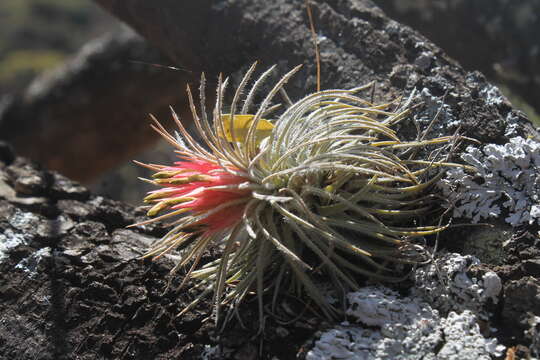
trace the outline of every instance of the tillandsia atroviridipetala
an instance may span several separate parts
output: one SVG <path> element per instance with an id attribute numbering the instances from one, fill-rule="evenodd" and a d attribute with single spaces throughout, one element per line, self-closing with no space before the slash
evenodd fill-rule
<path id="1" fill-rule="evenodd" d="M 173 145 L 180 160 L 172 165 L 142 164 L 155 172 L 150 183 L 160 187 L 145 197 L 151 219 L 134 225 L 140 225 L 172 218 L 171 230 L 148 251 L 148 258 L 174 251 L 181 251 L 181 259 L 173 270 L 186 267 L 187 271 L 182 284 L 193 278 L 201 294 L 180 313 L 185 313 L 206 296 L 213 294 L 214 314 L 218 322 L 223 305 L 235 310 L 249 294 L 256 293 L 261 323 L 265 311 L 264 300 L 267 293 L 271 295 L 271 313 L 286 293 L 306 298 L 328 318 L 336 318 L 341 308 L 329 302 L 317 283 L 320 278 L 328 278 L 339 294 L 358 289 L 360 277 L 390 282 L 402 278 L 394 264 L 416 264 L 429 260 L 423 245 L 423 237 L 445 230 L 445 225 L 418 226 L 417 220 L 437 206 L 432 189 L 445 167 L 459 165 L 447 162 L 444 158 L 415 158 L 428 146 L 449 146 L 457 137 L 447 136 L 428 139 L 403 140 L 393 128 L 410 115 L 412 95 L 402 103 L 399 99 L 390 103 L 374 104 L 356 95 L 371 85 L 346 90 L 340 89 L 318 91 L 292 103 L 284 90 L 284 85 L 301 67 L 296 67 L 280 79 L 258 105 L 254 106 L 254 98 L 275 67 L 268 69 L 249 87 L 249 83 L 255 68 L 255 63 L 246 73 L 235 92 L 228 113 L 224 114 L 224 96 L 228 81 L 218 80 L 216 101 L 210 119 L 205 106 L 205 76 L 201 76 L 200 103 L 198 110 L 188 86 L 187 92 L 195 126 L 203 143 L 198 143 L 173 112 L 180 133 L 173 137 L 156 119 L 153 128 Z M 221 257 L 198 267 L 205 249 L 220 244 Z M 278 106 L 272 103 L 278 93 L 282 93 L 286 108 L 277 116 Z"/>

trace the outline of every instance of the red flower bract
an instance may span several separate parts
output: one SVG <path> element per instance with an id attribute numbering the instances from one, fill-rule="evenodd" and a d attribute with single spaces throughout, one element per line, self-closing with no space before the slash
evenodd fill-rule
<path id="1" fill-rule="evenodd" d="M 148 216 L 154 216 L 166 210 L 173 211 L 163 217 L 188 211 L 192 212 L 194 217 L 202 217 L 201 219 L 188 225 L 201 225 L 205 226 L 204 232 L 211 233 L 223 230 L 233 226 L 241 220 L 246 203 L 249 198 L 250 190 L 241 189 L 240 185 L 248 181 L 243 177 L 233 173 L 238 170 L 231 167 L 225 168 L 218 164 L 205 160 L 177 161 L 174 166 L 166 167 L 160 167 L 158 172 L 153 175 L 155 179 L 151 182 L 164 188 L 150 192 L 144 202 L 155 204 L 148 210 Z"/>

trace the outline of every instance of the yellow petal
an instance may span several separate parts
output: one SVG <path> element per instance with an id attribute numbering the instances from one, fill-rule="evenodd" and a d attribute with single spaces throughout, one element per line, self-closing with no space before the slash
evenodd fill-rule
<path id="1" fill-rule="evenodd" d="M 234 135 L 235 139 L 233 140 L 231 132 L 231 118 L 230 114 L 222 114 L 221 116 L 225 133 L 224 136 L 219 135 L 228 141 L 245 142 L 250 127 L 255 116 L 250 114 L 240 115 L 234 115 L 234 119 L 232 123 L 234 130 Z M 270 136 L 270 135 L 274 126 L 270 121 L 264 119 L 260 119 L 255 130 L 255 139 L 257 143 L 266 137 Z"/>

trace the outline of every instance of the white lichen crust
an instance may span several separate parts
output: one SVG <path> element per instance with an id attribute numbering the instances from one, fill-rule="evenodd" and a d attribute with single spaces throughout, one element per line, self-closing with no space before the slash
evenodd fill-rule
<path id="1" fill-rule="evenodd" d="M 425 106 L 423 110 L 414 114 L 414 120 L 424 129 L 429 129 L 429 132 L 438 136 L 442 136 L 446 135 L 450 132 L 454 132 L 460 126 L 460 121 L 453 112 L 451 106 L 445 103 L 443 97 L 433 96 L 429 88 L 423 88 L 418 95 L 418 100 Z"/>
<path id="2" fill-rule="evenodd" d="M 8 258 L 10 251 L 18 246 L 27 244 L 32 239 L 26 234 L 27 230 L 35 226 L 39 219 L 37 216 L 31 213 L 23 212 L 18 209 L 16 209 L 12 215 L 7 220 L 10 226 L 4 232 L 0 234 L 0 262 L 1 262 Z"/>
<path id="3" fill-rule="evenodd" d="M 34 278 L 37 274 L 37 269 L 39 264 L 43 259 L 52 257 L 51 248 L 49 247 L 45 247 L 34 252 L 28 257 L 22 259 L 14 268 L 21 270 L 27 274 L 29 278 Z"/>
<path id="4" fill-rule="evenodd" d="M 530 348 L 532 357 L 531 356 L 531 360 L 538 360 L 540 357 L 540 316 L 534 316 L 529 319 L 529 329 L 525 333 L 526 336 L 530 338 L 531 342 Z"/>
<path id="5" fill-rule="evenodd" d="M 0 262 L 4 261 L 9 256 L 9 252 L 13 249 L 22 244 L 25 244 L 27 241 L 23 235 L 23 234 L 15 232 L 10 229 L 6 229 L 4 233 L 0 235 Z"/>
<path id="6" fill-rule="evenodd" d="M 415 284 L 409 297 L 401 297 L 397 292 L 382 286 L 370 286 L 347 295 L 348 308 L 345 314 L 357 324 L 344 323 L 322 334 L 306 357 L 307 360 L 334 359 L 366 360 L 371 359 L 490 359 L 503 353 L 504 346 L 498 345 L 495 339 L 484 338 L 479 329 L 478 320 L 489 320 L 489 314 L 485 308 L 488 303 L 497 303 L 502 289 L 501 279 L 493 271 L 479 272 L 479 279 L 469 276 L 467 272 L 475 265 L 479 265 L 479 260 L 472 256 L 464 256 L 452 253 L 441 255 L 429 265 L 416 270 L 413 276 Z"/>
<path id="7" fill-rule="evenodd" d="M 463 256 L 455 253 L 447 253 L 434 260 L 430 265 L 416 269 L 414 276 L 415 284 L 412 290 L 413 294 L 424 299 L 443 314 L 453 311 L 461 312 L 465 310 L 472 311 L 483 320 L 488 319 L 489 315 L 485 309 L 487 302 L 498 304 L 498 297 L 502 290 L 502 281 L 494 271 L 486 271 L 481 278 L 470 277 L 466 272 L 473 266 L 481 263 L 478 259 L 470 255 Z"/>
<path id="8" fill-rule="evenodd" d="M 479 149 L 470 145 L 462 156 L 463 160 L 477 169 L 477 174 L 471 174 L 460 168 L 453 168 L 447 171 L 447 176 L 439 184 L 445 198 L 449 199 L 449 206 L 453 207 L 453 216 L 469 218 L 476 223 L 482 219 L 495 218 L 502 214 L 504 209 L 506 213 L 505 221 L 513 226 L 536 223 L 540 225 L 540 178 L 538 170 L 540 166 L 540 143 L 531 139 L 525 139 L 521 137 L 514 137 L 505 145 L 488 144 Z"/>
<path id="9" fill-rule="evenodd" d="M 313 348 L 306 356 L 306 360 L 339 359 L 358 360 L 381 359 L 490 359 L 494 356 L 500 356 L 505 347 L 497 344 L 497 340 L 484 338 L 480 332 L 476 316 L 470 311 L 465 311 L 460 314 L 451 311 L 445 318 L 419 297 L 400 297 L 398 293 L 382 286 L 364 288 L 348 295 L 350 304 L 347 314 L 358 323 L 354 326 L 346 323 L 323 333 Z"/>

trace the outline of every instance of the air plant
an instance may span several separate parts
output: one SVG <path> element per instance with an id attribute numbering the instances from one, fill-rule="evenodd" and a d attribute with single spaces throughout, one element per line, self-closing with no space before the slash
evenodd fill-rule
<path id="1" fill-rule="evenodd" d="M 174 250 L 181 252 L 181 259 L 174 269 L 187 268 L 183 283 L 192 278 L 201 295 L 181 312 L 186 312 L 203 298 L 212 294 L 216 319 L 220 318 L 222 306 L 234 309 L 250 294 L 256 293 L 261 319 L 264 311 L 264 294 L 271 294 L 272 310 L 285 293 L 306 297 L 328 318 L 335 318 L 341 311 L 329 303 L 317 284 L 321 276 L 329 279 L 339 292 L 358 289 L 360 277 L 392 282 L 400 278 L 395 263 L 414 264 L 428 260 L 420 241 L 424 236 L 441 232 L 445 226 L 417 226 L 417 219 L 433 210 L 434 196 L 429 190 L 440 177 L 440 167 L 454 165 L 432 159 L 414 159 L 422 147 L 450 143 L 452 136 L 410 141 L 401 139 L 393 127 L 409 115 L 413 96 L 401 104 L 399 99 L 386 104 L 375 105 L 356 95 L 370 85 L 347 90 L 339 89 L 317 91 L 292 104 L 284 90 L 284 85 L 301 67 L 296 67 L 280 79 L 258 105 L 254 107 L 254 97 L 275 67 L 265 71 L 247 91 L 255 65 L 242 78 L 225 115 L 224 97 L 228 81 L 218 78 L 216 102 L 210 120 L 205 107 L 205 76 L 201 76 L 199 109 L 188 86 L 187 92 L 195 126 L 204 144 L 198 143 L 172 111 L 180 133 L 172 136 L 156 119 L 153 128 L 175 148 L 180 160 L 172 165 L 141 164 L 156 172 L 149 182 L 160 187 L 145 197 L 151 219 L 135 225 L 173 218 L 172 229 L 150 249 L 146 256 L 157 257 Z M 221 246 L 221 257 L 199 267 L 203 254 L 208 247 Z M 274 115 L 278 107 L 271 102 L 278 93 L 282 94 L 287 107 L 280 115 Z"/>

